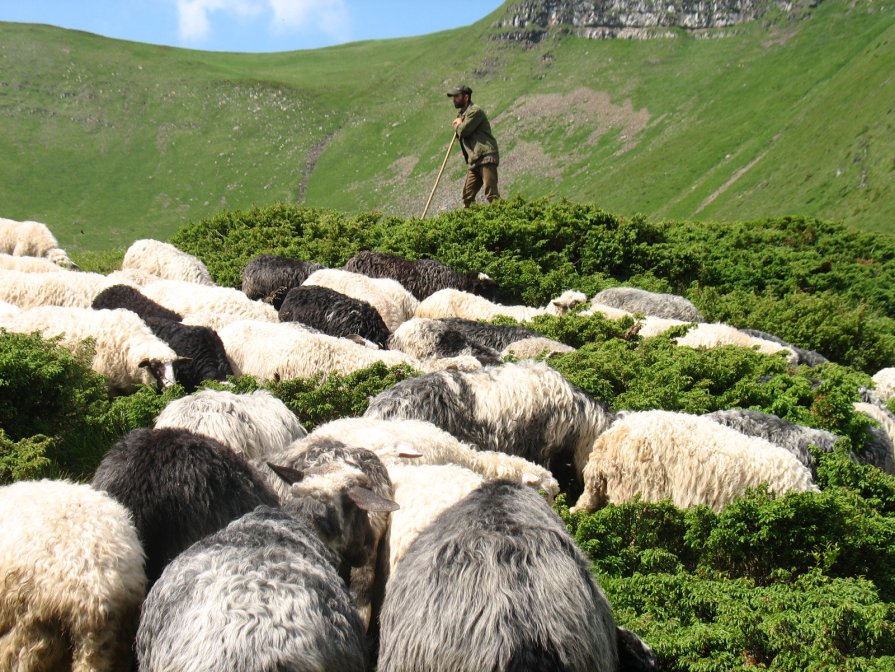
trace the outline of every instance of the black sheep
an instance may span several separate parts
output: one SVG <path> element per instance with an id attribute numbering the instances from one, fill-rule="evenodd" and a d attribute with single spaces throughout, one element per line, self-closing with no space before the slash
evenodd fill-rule
<path id="1" fill-rule="evenodd" d="M 108 287 L 95 296 L 91 308 L 96 309 L 126 309 L 135 313 L 144 321 L 148 318 L 161 318 L 178 322 L 182 319 L 179 314 L 167 308 L 148 298 L 137 289 L 128 285 L 121 284 Z"/>
<path id="2" fill-rule="evenodd" d="M 91 485 L 108 493 L 131 511 L 146 555 L 146 575 L 152 584 L 172 559 L 196 541 L 224 527 L 231 521 L 261 505 L 277 506 L 279 501 L 262 476 L 242 457 L 215 440 L 180 429 L 137 429 L 124 436 L 105 456 L 94 475 Z"/>
<path id="3" fill-rule="evenodd" d="M 328 288 L 320 286 L 301 286 L 291 289 L 287 294 L 279 311 L 279 319 L 283 322 L 298 322 L 319 330 L 328 335 L 340 337 L 359 336 L 385 348 L 390 333 L 378 311 L 368 303 L 352 298 Z"/>
<path id="4" fill-rule="evenodd" d="M 244 268 L 242 274 L 242 290 L 251 299 L 255 300 L 262 299 L 270 302 L 275 309 L 279 310 L 287 293 L 293 288 L 301 285 L 314 271 L 324 268 L 321 264 L 275 255 L 260 255 L 253 258 Z"/>
<path id="5" fill-rule="evenodd" d="M 145 322 L 156 336 L 167 343 L 181 359 L 176 360 L 173 367 L 176 381 L 189 392 L 193 392 L 202 381 L 207 380 L 223 381 L 233 372 L 226 355 L 222 341 L 216 332 L 209 327 L 194 325 L 186 325 L 180 322 L 161 318 L 144 318 Z"/>

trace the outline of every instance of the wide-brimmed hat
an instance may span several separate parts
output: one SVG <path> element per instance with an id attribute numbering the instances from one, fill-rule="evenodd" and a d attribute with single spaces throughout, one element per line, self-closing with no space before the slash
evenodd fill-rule
<path id="1" fill-rule="evenodd" d="M 472 89 L 466 85 L 462 85 L 447 91 L 447 96 L 451 97 L 458 95 L 465 94 L 472 95 Z"/>

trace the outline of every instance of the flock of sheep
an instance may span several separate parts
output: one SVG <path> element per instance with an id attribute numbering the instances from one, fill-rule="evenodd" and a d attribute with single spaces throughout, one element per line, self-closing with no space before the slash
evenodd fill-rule
<path id="1" fill-rule="evenodd" d="M 381 361 L 423 371 L 372 398 L 364 417 L 335 420 L 307 433 L 293 413 L 271 394 L 204 390 L 169 403 L 150 428 L 129 433 L 105 456 L 89 485 L 47 480 L 15 483 L 0 490 L 0 669 L 98 671 L 127 669 L 136 662 L 140 670 L 356 671 L 593 670 L 655 670 L 655 655 L 636 635 L 616 625 L 610 606 L 550 503 L 562 491 L 583 511 L 638 497 L 721 508 L 746 489 L 766 482 L 773 492 L 816 491 L 811 445 L 829 451 L 840 437 L 759 412 L 737 409 L 701 416 L 661 411 L 615 412 L 533 357 L 572 350 L 525 328 L 483 323 L 501 314 L 525 321 L 538 314 L 560 315 L 579 308 L 609 316 L 634 315 L 643 338 L 696 322 L 677 343 L 687 347 L 745 346 L 815 364 L 823 358 L 767 335 L 704 322 L 691 302 L 631 288 L 606 289 L 591 300 L 570 290 L 541 308 L 493 303 L 494 282 L 482 273 L 460 273 L 434 260 L 412 261 L 378 252 L 358 252 L 342 270 L 264 254 L 246 265 L 241 290 L 217 287 L 202 262 L 161 241 L 139 240 L 127 251 L 121 269 L 107 276 L 77 271 L 44 225 L 0 219 L 0 329 L 59 337 L 66 348 L 93 339 L 93 368 L 106 376 L 112 394 L 179 383 L 193 392 L 201 381 L 246 373 L 266 381 L 355 371 Z M 895 394 L 895 370 L 882 370 L 857 409 L 878 419 L 859 458 L 895 474 L 895 422 L 880 400 Z"/>

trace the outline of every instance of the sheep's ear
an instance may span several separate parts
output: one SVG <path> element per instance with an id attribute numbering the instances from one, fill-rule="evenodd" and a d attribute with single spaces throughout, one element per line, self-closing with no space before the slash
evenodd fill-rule
<path id="1" fill-rule="evenodd" d="M 357 507 L 364 511 L 373 512 L 390 512 L 400 509 L 399 505 L 395 502 L 380 496 L 369 489 L 359 486 L 354 486 L 348 490 L 347 494 Z"/>
<path id="2" fill-rule="evenodd" d="M 143 359 L 138 365 L 139 368 L 148 368 L 152 365 L 149 359 Z"/>
<path id="3" fill-rule="evenodd" d="M 189 357 L 179 356 L 173 360 L 175 363 L 192 361 L 193 358 Z"/>
<path id="4" fill-rule="evenodd" d="M 302 480 L 304 478 L 304 474 L 302 471 L 289 467 L 266 462 L 267 466 L 288 485 L 291 485 Z"/>
<path id="5" fill-rule="evenodd" d="M 529 486 L 536 486 L 540 484 L 540 479 L 537 475 L 527 472 L 522 474 L 521 481 L 524 485 Z"/>
<path id="6" fill-rule="evenodd" d="M 423 453 L 417 450 L 412 446 L 408 444 L 399 444 L 397 447 L 397 453 L 398 457 L 405 458 L 419 458 L 423 457 Z"/>

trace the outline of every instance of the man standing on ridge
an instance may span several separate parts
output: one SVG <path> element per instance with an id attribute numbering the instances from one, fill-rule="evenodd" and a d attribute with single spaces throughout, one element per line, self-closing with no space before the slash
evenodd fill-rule
<path id="1" fill-rule="evenodd" d="M 500 198 L 498 191 L 498 176 L 497 171 L 499 160 L 498 147 L 484 110 L 472 102 L 472 89 L 464 85 L 448 91 L 447 96 L 452 97 L 455 108 L 459 110 L 457 117 L 453 120 L 452 125 L 459 140 L 464 157 L 469 167 L 462 193 L 463 207 L 468 208 L 475 200 L 477 194 L 484 185 L 484 196 L 489 203 Z"/>

